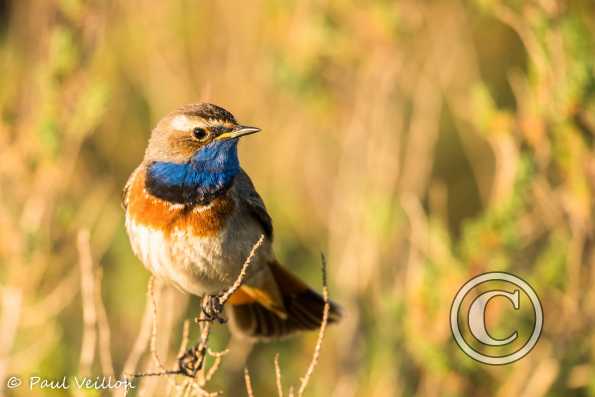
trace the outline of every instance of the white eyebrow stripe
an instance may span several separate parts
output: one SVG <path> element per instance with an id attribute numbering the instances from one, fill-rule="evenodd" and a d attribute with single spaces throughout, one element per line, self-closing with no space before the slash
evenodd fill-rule
<path id="1" fill-rule="evenodd" d="M 190 119 L 187 116 L 183 115 L 176 115 L 172 120 L 170 124 L 171 127 L 176 130 L 181 131 L 185 131 L 190 130 L 193 126 Z"/>

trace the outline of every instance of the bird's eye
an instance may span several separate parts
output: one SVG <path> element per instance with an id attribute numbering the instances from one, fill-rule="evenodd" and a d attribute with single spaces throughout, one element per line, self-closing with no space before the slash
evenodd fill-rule
<path id="1" fill-rule="evenodd" d="M 197 127 L 195 128 L 194 128 L 192 132 L 194 137 L 199 140 L 200 140 L 204 139 L 207 135 L 207 133 L 205 129 L 203 128 Z"/>

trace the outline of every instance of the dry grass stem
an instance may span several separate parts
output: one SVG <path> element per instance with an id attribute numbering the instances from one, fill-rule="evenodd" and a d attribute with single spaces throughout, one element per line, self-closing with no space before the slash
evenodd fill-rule
<path id="1" fill-rule="evenodd" d="M 164 366 L 159 356 L 157 349 L 157 323 L 158 319 L 157 304 L 158 299 L 155 293 L 155 277 L 151 276 L 148 286 L 148 295 L 149 295 L 152 307 L 152 323 L 150 343 L 149 345 L 150 349 L 153 359 L 160 371 L 165 371 Z M 159 288 L 158 295 L 161 296 L 161 288 Z"/>
<path id="2" fill-rule="evenodd" d="M 254 395 L 252 383 L 249 371 L 247 367 L 245 368 L 244 369 L 244 376 L 246 388 L 248 396 L 249 397 L 254 397 Z"/>
<path id="3" fill-rule="evenodd" d="M 199 355 L 194 357 L 197 360 L 191 364 L 194 365 L 193 374 L 193 378 L 199 370 L 204 370 L 204 362 L 206 358 L 208 342 L 208 339 L 210 334 L 212 323 L 211 321 L 199 322 L 201 330 L 199 342 L 197 346 L 197 351 L 194 353 Z M 203 296 L 203 307 L 205 306 L 207 301 L 210 298 L 207 296 Z"/>
<path id="4" fill-rule="evenodd" d="M 186 350 L 188 345 L 189 339 L 190 325 L 190 321 L 186 319 L 183 324 L 182 337 L 179 349 L 178 350 L 178 357 L 182 355 Z"/>
<path id="5" fill-rule="evenodd" d="M 327 325 L 328 325 L 328 320 L 330 309 L 327 280 L 326 258 L 322 253 L 321 255 L 322 280 L 323 286 L 323 298 L 325 303 L 323 311 L 323 318 L 313 356 L 309 366 L 304 377 L 302 378 L 298 393 L 299 397 L 303 395 L 304 391 L 307 386 L 316 366 L 318 363 Z"/>
<path id="6" fill-rule="evenodd" d="M 207 372 L 204 378 L 204 382 L 207 383 L 206 382 L 210 381 L 217 371 L 219 369 L 222 362 L 222 358 L 229 352 L 229 349 L 226 349 L 220 352 L 214 352 L 209 349 L 208 350 L 208 354 L 213 357 L 214 357 L 214 361 L 213 363 Z"/>
<path id="7" fill-rule="evenodd" d="M 278 397 L 283 397 L 283 388 L 282 384 L 281 371 L 279 363 L 279 353 L 276 353 L 274 358 L 275 376 L 278 395 Z"/>
<path id="8" fill-rule="evenodd" d="M 257 251 L 262 244 L 264 240 L 264 234 L 261 235 L 257 242 L 253 246 L 249 255 L 246 259 L 237 278 L 232 286 L 225 291 L 221 296 L 219 300 L 222 305 L 226 303 L 229 299 L 240 287 L 244 281 L 250 264 Z"/>
<path id="9" fill-rule="evenodd" d="M 327 265 L 325 256 L 321 253 L 322 292 L 324 303 L 322 320 L 316 344 L 311 360 L 304 376 L 301 380 L 298 391 L 298 397 L 302 396 L 319 361 L 320 356 L 330 313 L 330 303 L 328 290 L 327 271 Z M 279 354 L 277 353 L 274 358 L 275 380 L 278 397 L 284 397 L 282 381 L 282 375 L 279 363 Z M 252 387 L 247 367 L 245 369 L 246 388 L 249 396 L 253 395 Z M 287 393 L 289 397 L 294 397 L 294 389 L 292 385 Z"/>
<path id="10" fill-rule="evenodd" d="M 81 290 L 84 328 L 80 356 L 80 373 L 90 376 L 91 368 L 95 355 L 97 339 L 97 331 L 96 327 L 97 321 L 97 312 L 95 296 L 95 280 L 92 257 L 90 247 L 90 238 L 88 230 L 80 230 L 78 234 L 77 244 L 79 255 L 79 262 L 81 273 Z"/>
<path id="11" fill-rule="evenodd" d="M 100 288 L 96 288 L 95 295 L 96 293 L 97 320 L 99 339 L 99 351 L 100 363 L 103 375 L 112 376 L 115 374 L 111 349 L 111 332 L 105 307 L 102 297 Z M 96 279 L 96 285 L 100 287 L 102 276 L 100 269 L 98 269 Z"/>

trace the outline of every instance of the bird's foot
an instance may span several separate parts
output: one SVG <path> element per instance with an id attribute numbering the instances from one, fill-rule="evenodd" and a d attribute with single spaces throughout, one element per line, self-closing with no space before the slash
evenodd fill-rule
<path id="1" fill-rule="evenodd" d="M 209 295 L 205 301 L 204 300 L 201 306 L 201 309 L 203 316 L 197 320 L 200 321 L 215 321 L 215 320 L 221 324 L 226 323 L 227 320 L 222 316 L 224 306 L 221 302 L 220 295 Z"/>
<path id="2" fill-rule="evenodd" d="M 207 351 L 206 345 L 198 344 L 187 350 L 178 358 L 178 363 L 179 373 L 192 378 L 196 377 L 196 374 L 201 370 L 204 363 Z"/>

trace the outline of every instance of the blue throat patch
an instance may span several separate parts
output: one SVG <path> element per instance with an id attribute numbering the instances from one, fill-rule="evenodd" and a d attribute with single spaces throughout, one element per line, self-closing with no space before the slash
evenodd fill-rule
<path id="1" fill-rule="evenodd" d="M 231 185 L 235 176 L 239 173 L 240 169 L 237 151 L 238 138 L 222 141 L 214 141 L 199 149 L 189 161 L 184 163 L 156 162 L 150 164 L 147 170 L 146 187 L 150 194 L 173 203 L 184 204 L 206 204 L 227 191 Z"/>

